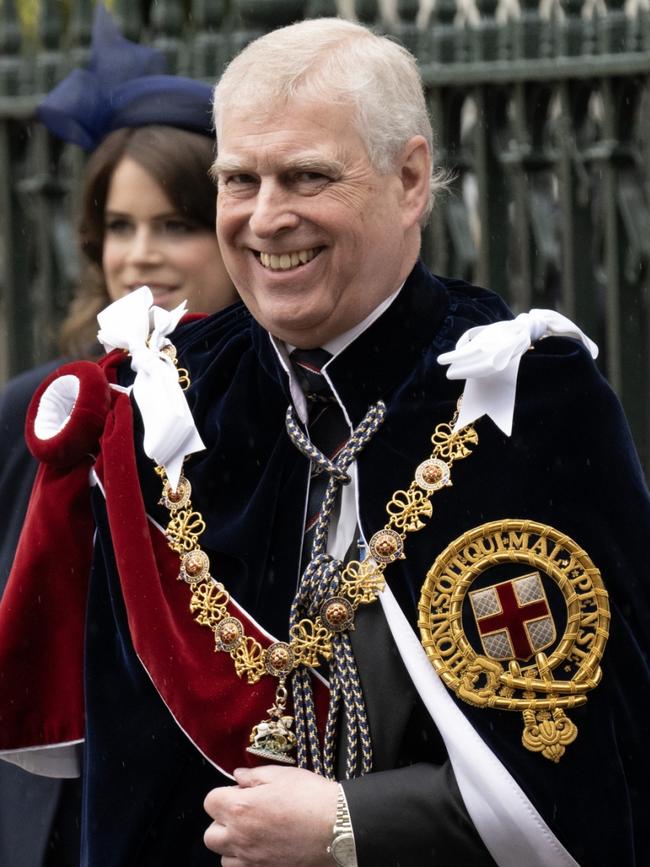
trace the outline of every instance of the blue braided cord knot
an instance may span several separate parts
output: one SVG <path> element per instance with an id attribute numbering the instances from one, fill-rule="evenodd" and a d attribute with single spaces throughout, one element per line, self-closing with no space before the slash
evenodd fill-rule
<path id="1" fill-rule="evenodd" d="M 304 455 L 315 465 L 319 472 L 327 472 L 332 478 L 336 478 L 339 483 L 348 484 L 352 478 L 338 466 L 338 459 L 334 463 L 316 447 L 311 442 L 296 422 L 294 406 L 290 405 L 287 409 L 285 420 L 285 424 L 289 437 L 298 450 Z"/>
<path id="2" fill-rule="evenodd" d="M 324 601 L 331 596 L 337 593 L 340 581 L 343 565 L 341 561 L 323 553 L 316 556 L 308 564 L 302 576 L 291 607 L 290 622 L 293 626 L 300 618 L 317 616 Z"/>
<path id="3" fill-rule="evenodd" d="M 386 406 L 382 400 L 369 409 L 357 428 L 353 431 L 346 445 L 339 453 L 333 462 L 313 445 L 297 424 L 293 405 L 288 407 L 285 419 L 288 435 L 295 446 L 323 471 L 328 472 L 330 476 L 314 531 L 311 553 L 312 560 L 326 551 L 330 518 L 335 505 L 340 484 L 348 484 L 350 480 L 347 470 L 357 456 L 378 430 L 385 418 Z"/>
<path id="4" fill-rule="evenodd" d="M 376 405 L 371 406 L 358 426 L 352 433 L 346 445 L 333 461 L 321 452 L 309 439 L 296 422 L 294 405 L 288 406 L 285 418 L 285 424 L 289 437 L 298 450 L 310 460 L 318 471 L 327 473 L 334 479 L 343 484 L 347 484 L 352 480 L 346 471 L 356 456 L 377 431 L 385 418 L 386 408 L 383 401 L 379 401 Z"/>
<path id="5" fill-rule="evenodd" d="M 372 438 L 383 422 L 386 414 L 386 407 L 382 400 L 370 407 L 361 422 L 352 433 L 348 441 L 335 460 L 335 468 L 346 470 L 365 446 Z"/>

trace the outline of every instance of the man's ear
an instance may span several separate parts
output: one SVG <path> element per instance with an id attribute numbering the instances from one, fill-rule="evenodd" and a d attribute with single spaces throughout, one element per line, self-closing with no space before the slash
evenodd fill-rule
<path id="1" fill-rule="evenodd" d="M 425 138 L 421 134 L 413 137 L 404 145 L 399 162 L 398 169 L 402 187 L 402 194 L 401 209 L 406 228 L 419 223 L 421 216 L 428 204 L 430 191 L 431 157 L 429 146 Z"/>

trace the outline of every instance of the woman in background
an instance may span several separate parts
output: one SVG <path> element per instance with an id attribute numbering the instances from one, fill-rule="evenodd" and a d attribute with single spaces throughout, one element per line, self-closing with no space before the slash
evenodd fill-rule
<path id="1" fill-rule="evenodd" d="M 124 127 L 111 132 L 93 151 L 86 169 L 78 236 L 82 262 L 82 275 L 69 312 L 60 329 L 60 347 L 64 356 L 13 378 L 0 396 L 0 492 L 10 506 L 0 541 L 0 590 L 7 580 L 37 465 L 24 445 L 23 431 L 26 412 L 32 395 L 44 377 L 67 359 L 99 357 L 102 349 L 96 340 L 97 313 L 111 302 L 145 283 L 151 287 L 157 305 L 170 309 L 186 298 L 190 312 L 212 313 L 236 301 L 237 296 L 223 264 L 215 232 L 216 196 L 207 174 L 212 159 L 214 142 L 210 135 L 157 124 L 138 127 Z M 206 110 L 209 110 L 210 89 L 205 86 Z"/>
<path id="2" fill-rule="evenodd" d="M 212 313 L 236 301 L 236 294 L 222 261 L 215 232 L 216 195 L 206 175 L 213 157 L 213 140 L 206 135 L 161 125 L 118 129 L 107 136 L 90 157 L 86 170 L 79 235 L 80 248 L 84 265 L 80 282 L 68 315 L 61 328 L 61 348 L 67 356 L 86 356 L 95 343 L 97 328 L 96 316 L 108 303 L 145 284 L 150 287 L 157 305 L 170 310 L 186 299 L 191 312 Z"/>
<path id="3" fill-rule="evenodd" d="M 215 232 L 216 194 L 207 175 L 215 147 L 211 125 L 211 87 L 193 80 L 160 74 L 164 64 L 160 53 L 124 40 L 103 7 L 98 6 L 95 16 L 91 62 L 88 70 L 74 70 L 40 105 L 37 117 L 56 135 L 91 152 L 86 169 L 78 236 L 83 272 L 68 315 L 60 328 L 60 346 L 65 357 L 24 373 L 12 380 L 0 396 L 0 495 L 6 506 L 0 545 L 0 594 L 9 574 L 37 466 L 22 438 L 25 418 L 31 396 L 44 377 L 66 359 L 99 357 L 96 315 L 107 304 L 143 284 L 150 285 L 157 305 L 170 309 L 187 298 L 189 311 L 211 313 L 236 301 L 236 295 L 221 258 Z M 71 867 L 79 862 L 79 781 L 37 778 L 0 761 L 0 863 L 5 867 Z"/>

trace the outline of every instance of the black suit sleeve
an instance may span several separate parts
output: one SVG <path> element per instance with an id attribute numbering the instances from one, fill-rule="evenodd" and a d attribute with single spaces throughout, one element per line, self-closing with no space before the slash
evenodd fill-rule
<path id="1" fill-rule="evenodd" d="M 422 867 L 427 864 L 443 867 L 454 865 L 465 867 L 495 867 L 493 861 L 468 816 L 449 761 L 441 766 L 425 763 L 371 774 L 361 778 L 342 782 L 348 803 L 355 839 L 359 867 Z"/>
<path id="2" fill-rule="evenodd" d="M 376 605 L 359 607 L 354 630 L 350 634 L 362 681 L 371 733 L 374 772 L 364 777 L 343 782 L 354 831 L 359 867 L 446 867 L 493 867 L 494 863 L 473 824 L 463 801 L 442 739 L 409 678 L 380 607 Z M 343 766 L 339 764 L 339 779 L 343 776 Z"/>

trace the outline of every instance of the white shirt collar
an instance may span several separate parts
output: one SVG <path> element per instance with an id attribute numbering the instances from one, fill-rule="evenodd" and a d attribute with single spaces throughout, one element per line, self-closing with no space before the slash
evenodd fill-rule
<path id="1" fill-rule="evenodd" d="M 362 321 L 347 331 L 327 342 L 322 348 L 329 352 L 334 358 L 345 349 L 349 345 L 375 321 L 379 318 L 382 314 L 392 303 L 398 295 L 404 284 L 402 283 L 400 287 L 380 304 Z M 290 352 L 294 347 L 287 347 Z"/>
<path id="2" fill-rule="evenodd" d="M 398 296 L 405 283 L 402 283 L 393 293 L 376 307 L 365 319 L 342 334 L 327 342 L 322 348 L 331 353 L 332 357 L 323 368 L 324 372 L 334 358 L 350 345 L 358 337 L 375 321 L 379 318 Z M 289 354 L 296 347 L 280 340 L 269 333 L 269 337 L 283 368 L 289 376 L 289 384 L 291 396 L 297 412 L 303 422 L 307 421 L 307 408 L 305 396 L 297 379 L 292 365 L 289 359 Z"/>

